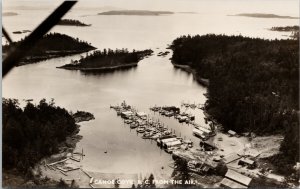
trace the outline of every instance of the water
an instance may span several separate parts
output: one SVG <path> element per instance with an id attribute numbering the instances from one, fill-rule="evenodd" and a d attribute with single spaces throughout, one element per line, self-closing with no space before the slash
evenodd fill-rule
<path id="1" fill-rule="evenodd" d="M 297 16 L 297 1 L 263 1 L 262 6 L 255 6 L 262 1 L 256 1 L 249 3 L 242 1 L 229 1 L 225 6 L 219 1 L 184 1 L 176 0 L 169 4 L 163 2 L 160 7 L 157 1 L 132 4 L 121 3 L 117 1 L 101 1 L 105 7 L 98 8 L 81 3 L 65 17 L 78 19 L 93 26 L 89 27 L 76 27 L 56 26 L 52 31 L 64 33 L 92 43 L 92 45 L 100 49 L 105 48 L 151 49 L 155 50 L 154 55 L 141 61 L 137 68 L 109 73 L 95 74 L 88 74 L 78 71 L 70 71 L 56 68 L 80 57 L 80 55 L 53 59 L 34 64 L 18 67 L 12 70 L 3 81 L 3 96 L 8 98 L 27 99 L 32 99 L 36 102 L 43 98 L 49 99 L 54 98 L 57 105 L 73 111 L 80 110 L 92 112 L 95 116 L 95 120 L 82 123 L 80 134 L 84 137 L 77 145 L 77 150 L 84 149 L 85 157 L 82 163 L 86 170 L 108 173 L 140 173 L 147 174 L 151 173 L 169 176 L 172 170 L 167 165 L 172 162 L 171 156 L 158 148 L 155 142 L 141 139 L 134 130 L 129 129 L 109 106 L 119 104 L 124 100 L 140 110 L 150 113 L 149 108 L 154 105 L 174 105 L 179 106 L 182 100 L 204 104 L 206 99 L 203 95 L 207 90 L 194 80 L 192 75 L 174 68 L 169 59 L 171 54 L 165 57 L 156 57 L 157 53 L 164 50 L 177 36 L 188 34 L 205 34 L 209 33 L 241 35 L 271 39 L 278 38 L 286 38 L 285 33 L 272 32 L 266 29 L 275 26 L 297 25 L 299 20 L 283 19 L 260 19 L 240 17 L 230 17 L 225 15 L 246 12 L 262 12 L 286 15 Z M 3 18 L 3 24 L 9 32 L 27 29 L 33 30 L 51 11 L 47 7 L 43 10 L 26 10 L 19 8 L 13 11 L 21 15 Z M 156 10 L 189 11 L 195 11 L 199 14 L 177 14 L 165 16 L 94 16 L 108 7 L 112 6 L 126 9 L 131 6 L 137 9 L 151 9 Z M 172 118 L 154 116 L 170 128 L 175 129 L 177 135 L 192 139 L 197 146 L 200 140 L 192 136 L 192 127 L 185 124 L 180 124 Z M 204 124 L 202 110 L 195 110 L 196 122 Z M 15 41 L 25 36 L 21 35 L 11 35 Z M 27 5 L 33 6 L 29 1 Z M 99 5 L 99 2 L 91 1 Z M 103 151 L 108 151 L 107 155 Z"/>

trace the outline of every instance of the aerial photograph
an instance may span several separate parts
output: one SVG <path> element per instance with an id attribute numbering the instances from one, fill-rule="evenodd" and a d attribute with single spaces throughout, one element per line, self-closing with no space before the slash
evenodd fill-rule
<path id="1" fill-rule="evenodd" d="M 299 132 L 300 114 L 299 101 L 299 0 L 83 0 L 73 1 L 51 0 L 3 0 L 1 4 L 2 10 L 2 169 L 1 184 L 3 188 L 193 188 L 300 188 Z"/>

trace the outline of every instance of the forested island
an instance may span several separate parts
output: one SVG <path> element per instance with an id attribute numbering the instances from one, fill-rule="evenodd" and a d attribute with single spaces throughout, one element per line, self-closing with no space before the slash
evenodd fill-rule
<path id="1" fill-rule="evenodd" d="M 290 19 L 299 19 L 299 17 L 285 16 L 278 15 L 274 14 L 258 13 L 240 13 L 242 14 L 228 15 L 229 16 L 242 16 L 247 17 L 262 18 L 275 18 Z"/>
<path id="2" fill-rule="evenodd" d="M 87 26 L 91 26 L 91 24 L 86 24 L 78 20 L 70 19 L 61 19 L 58 23 L 57 25 L 72 26 L 83 26 L 81 27 Z"/>
<path id="3" fill-rule="evenodd" d="M 3 11 L 2 16 L 15 16 L 19 14 L 15 12 L 14 12 L 4 12 Z"/>
<path id="4" fill-rule="evenodd" d="M 81 53 L 96 49 L 96 48 L 92 46 L 87 42 L 77 39 L 79 38 L 74 38 L 64 34 L 56 33 L 50 33 L 43 36 L 43 37 L 28 53 L 26 57 L 22 59 L 20 63 L 18 63 L 19 66 L 22 65 L 39 62 L 39 61 L 46 60 L 52 58 L 65 56 L 75 54 Z M 9 52 L 10 49 L 19 45 L 24 39 L 21 40 L 17 42 L 13 42 L 12 44 L 2 46 L 4 55 Z"/>
<path id="5" fill-rule="evenodd" d="M 43 98 L 36 106 L 29 101 L 27 101 L 27 105 L 23 108 L 20 107 L 18 100 L 14 99 L 8 99 L 2 98 L 3 117 L 3 141 L 2 145 L 3 161 L 3 182 L 4 186 L 25 186 L 28 181 L 33 182 L 37 185 L 42 186 L 56 186 L 57 182 L 46 180 L 41 180 L 33 178 L 33 168 L 40 160 L 53 154 L 56 154 L 64 152 L 72 152 L 76 145 L 76 141 L 80 140 L 81 136 L 77 135 L 79 131 L 79 126 L 75 123 L 91 118 L 92 114 L 87 112 L 76 113 L 76 117 L 65 109 L 55 105 L 53 100 L 48 102 Z M 78 140 L 69 140 L 74 138 Z"/>
<path id="6" fill-rule="evenodd" d="M 112 10 L 114 11 L 110 11 L 98 13 L 98 15 L 128 15 L 145 16 L 158 16 L 165 15 L 174 14 L 174 12 L 166 11 L 157 11 L 141 10 Z"/>
<path id="7" fill-rule="evenodd" d="M 120 49 L 122 50 L 117 49 L 114 51 L 110 49 L 105 49 L 102 51 L 95 51 L 78 60 L 73 61 L 69 64 L 64 65 L 58 68 L 68 69 L 73 70 L 80 70 L 91 71 L 95 70 L 99 71 L 103 70 L 111 70 L 123 68 L 127 68 L 137 66 L 138 62 L 145 57 L 150 55 L 154 52 L 153 51 L 149 49 L 148 50 L 138 51 L 132 50 L 134 51 L 130 52 L 126 49 Z"/>
<path id="8" fill-rule="evenodd" d="M 269 159 L 276 167 L 278 172 L 286 175 L 294 173 L 294 169 L 292 168 L 299 159 L 299 38 L 286 40 L 268 40 L 238 36 L 212 35 L 207 35 L 201 36 L 198 35 L 194 36 L 183 36 L 174 40 L 171 46 L 173 52 L 172 63 L 180 67 L 182 66 L 193 71 L 197 77 L 209 79 L 208 92 L 208 99 L 204 110 L 214 119 L 218 122 L 221 123 L 226 131 L 230 129 L 240 133 L 245 132 L 256 133 L 257 135 L 280 134 L 284 135 L 284 139 L 281 144 L 280 153 Z"/>
<path id="9" fill-rule="evenodd" d="M 292 26 L 278 27 L 273 27 L 269 30 L 273 31 L 288 32 L 294 32 L 299 31 L 299 26 L 294 25 L 296 26 Z"/>

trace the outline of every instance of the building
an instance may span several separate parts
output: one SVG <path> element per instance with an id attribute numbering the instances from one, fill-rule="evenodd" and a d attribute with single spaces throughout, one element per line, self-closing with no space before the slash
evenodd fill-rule
<path id="1" fill-rule="evenodd" d="M 230 188 L 247 188 L 250 184 L 252 180 L 251 178 L 241 174 L 235 171 L 228 169 L 227 173 L 226 174 L 224 179 L 222 180 L 221 185 L 223 185 Z"/>
<path id="2" fill-rule="evenodd" d="M 168 148 L 181 145 L 182 144 L 181 141 L 177 140 L 173 140 L 175 141 L 171 141 L 164 143 L 164 148 Z"/>
<path id="3" fill-rule="evenodd" d="M 231 180 L 226 178 L 225 178 L 221 181 L 220 186 L 220 187 L 229 188 L 247 188 L 247 187 Z"/>
<path id="4" fill-rule="evenodd" d="M 128 117 L 133 116 L 133 112 L 131 111 L 123 111 L 125 112 L 121 112 L 121 117 L 124 118 L 130 118 Z"/>
<path id="5" fill-rule="evenodd" d="M 236 132 L 231 130 L 229 130 L 228 133 L 231 137 L 236 135 Z"/>
<path id="6" fill-rule="evenodd" d="M 224 158 L 224 162 L 227 164 L 237 160 L 241 158 L 241 156 L 240 156 L 236 153 L 232 153 L 230 154 Z"/>
<path id="7" fill-rule="evenodd" d="M 241 158 L 238 163 L 238 165 L 247 166 L 249 168 L 255 168 L 256 164 L 255 165 L 255 161 L 252 160 L 247 158 Z"/>

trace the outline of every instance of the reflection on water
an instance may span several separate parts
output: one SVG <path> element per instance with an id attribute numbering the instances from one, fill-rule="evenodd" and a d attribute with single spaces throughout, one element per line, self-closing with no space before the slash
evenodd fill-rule
<path id="1" fill-rule="evenodd" d="M 136 68 L 136 66 L 132 67 L 126 67 L 113 70 L 81 70 L 79 71 L 82 75 L 87 76 L 99 76 L 99 77 L 107 75 L 112 75 L 124 72 L 130 71 L 134 71 Z M 73 71 L 78 71 L 76 70 L 70 70 Z"/>

